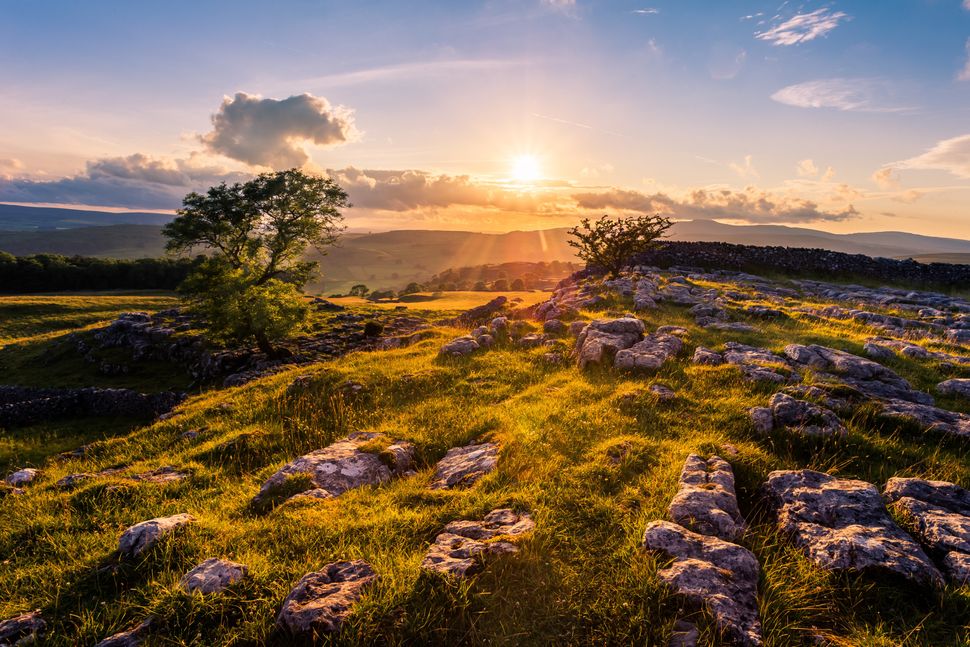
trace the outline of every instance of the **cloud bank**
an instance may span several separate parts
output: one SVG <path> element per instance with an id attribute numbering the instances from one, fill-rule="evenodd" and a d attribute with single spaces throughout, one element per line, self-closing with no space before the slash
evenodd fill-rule
<path id="1" fill-rule="evenodd" d="M 212 117 L 213 130 L 200 138 L 206 150 L 250 165 L 270 167 L 278 169 L 303 166 L 310 159 L 302 146 L 308 142 L 325 147 L 350 142 L 358 136 L 354 122 L 353 110 L 342 106 L 333 106 L 324 98 L 305 93 L 280 100 L 239 92 L 233 98 L 226 97 L 218 110 Z"/>
<path id="2" fill-rule="evenodd" d="M 970 178 L 970 133 L 941 141 L 922 154 L 907 160 L 889 165 L 893 168 L 902 169 L 942 170 L 963 178 Z"/>
<path id="3" fill-rule="evenodd" d="M 848 15 L 843 12 L 834 12 L 827 8 L 822 8 L 806 14 L 799 14 L 765 31 L 756 33 L 755 38 L 770 42 L 776 46 L 791 46 L 810 41 L 823 36 L 835 29 L 841 21 L 849 19 Z"/>

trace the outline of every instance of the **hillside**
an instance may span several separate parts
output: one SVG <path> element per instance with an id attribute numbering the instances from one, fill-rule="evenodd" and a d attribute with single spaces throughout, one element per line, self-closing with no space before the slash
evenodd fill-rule
<path id="1" fill-rule="evenodd" d="M 0 573 L 0 619 L 39 608 L 48 645 L 92 644 L 122 630 L 164 644 L 294 644 L 279 613 L 300 578 L 341 560 L 379 577 L 349 598 L 331 642 L 346 644 L 668 644 L 677 623 L 690 622 L 708 646 L 737 631 L 762 633 L 765 645 L 963 645 L 970 625 L 970 587 L 941 583 L 945 560 L 898 506 L 889 518 L 878 496 L 837 500 L 858 479 L 881 490 L 891 477 L 915 477 L 970 486 L 970 401 L 936 386 L 949 378 L 970 378 L 967 297 L 800 282 L 772 282 L 741 275 L 666 275 L 604 283 L 595 278 L 565 290 L 504 332 L 494 323 L 494 342 L 451 344 L 471 327 L 454 327 L 448 310 L 424 311 L 409 303 L 405 314 L 431 325 L 408 345 L 295 366 L 236 387 L 197 390 L 169 416 L 153 421 L 83 417 L 0 430 L 7 470 L 37 466 L 39 474 L 0 500 L 0 551 L 9 557 Z M 713 615 L 679 597 L 670 558 L 655 542 L 679 520 L 702 535 L 685 534 L 692 549 L 714 540 L 696 517 L 733 491 L 748 529 L 730 531 L 727 551 L 749 551 L 760 575 L 699 551 L 695 585 L 744 611 L 742 623 L 721 605 Z M 78 362 L 73 346 L 60 343 L 72 326 L 42 317 L 16 324 L 11 310 L 0 321 L 0 338 L 9 339 L 7 381 L 48 371 L 56 379 L 58 362 Z M 831 511 L 809 511 L 816 523 L 783 530 L 763 487 L 772 471 L 807 469 L 830 474 Z M 322 496 L 310 463 L 294 463 L 287 478 L 272 476 L 294 459 L 363 431 L 355 455 L 383 474 L 372 484 Z M 700 487 L 688 519 L 671 501 L 693 490 L 678 477 L 690 453 L 724 458 L 734 478 Z M 468 467 L 455 486 L 433 488 L 446 456 L 472 442 L 498 445 L 494 467 Z M 218 593 L 186 595 L 184 575 L 209 557 L 230 560 L 242 578 Z M 133 557 L 118 536 L 134 523 L 186 513 L 185 525 Z M 320 329 L 347 330 L 348 322 L 396 314 L 346 299 L 347 312 L 320 310 Z M 639 369 L 625 371 L 594 339 L 633 345 L 637 329 L 648 332 Z M 508 509 L 517 525 L 478 545 L 461 538 L 491 511 Z M 565 325 L 540 321 L 555 316 L 592 323 L 577 342 Z M 465 541 L 467 563 L 446 552 L 441 541 Z M 832 552 L 831 564 L 858 564 L 863 573 L 834 571 L 817 544 Z M 80 326 L 98 312 L 89 299 L 77 305 Z M 134 297 L 118 297 L 117 310 L 153 306 Z M 72 303 L 62 300 L 49 314 L 71 322 Z M 140 362 L 114 346 L 112 360 L 136 369 Z M 868 523 L 862 540 L 838 524 Z M 44 304 L 31 302 L 23 312 L 43 313 Z M 12 360 L 46 356 L 47 365 Z M 800 549 L 797 532 L 815 533 Z M 435 571 L 438 558 L 455 576 Z M 911 537 L 927 542 L 928 558 Z"/>

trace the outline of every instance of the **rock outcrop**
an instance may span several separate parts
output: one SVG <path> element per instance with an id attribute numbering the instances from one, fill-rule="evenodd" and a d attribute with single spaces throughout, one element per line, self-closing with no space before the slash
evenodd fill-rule
<path id="1" fill-rule="evenodd" d="M 188 525 L 195 522 L 195 518 L 189 514 L 182 513 L 166 517 L 161 517 L 138 523 L 125 530 L 119 539 L 119 551 L 122 556 L 129 557 L 135 557 L 140 555 L 151 548 L 163 538 Z"/>
<path id="2" fill-rule="evenodd" d="M 512 553 L 518 550 L 517 546 L 505 539 L 517 537 L 531 531 L 535 525 L 530 515 L 526 513 L 517 513 L 510 509 L 498 509 L 492 511 L 480 521 L 455 521 L 447 524 L 431 545 L 421 565 L 424 569 L 449 575 L 462 577 L 472 574 L 483 567 L 488 555 Z"/>
<path id="3" fill-rule="evenodd" d="M 128 389 L 118 389 L 93 387 L 75 388 L 36 388 L 13 386 L 0 386 L 0 427 L 26 426 L 52 420 L 92 416 L 113 416 L 149 419 L 170 411 L 186 397 L 184 393 L 168 392 L 145 394 Z"/>
<path id="4" fill-rule="evenodd" d="M 644 325 L 642 321 L 633 317 L 625 317 L 617 319 L 598 319 L 589 323 L 578 336 L 576 345 L 577 363 L 582 370 L 592 364 L 605 366 L 611 365 L 617 352 L 631 347 L 643 338 L 644 330 Z"/>
<path id="5" fill-rule="evenodd" d="M 692 454 L 687 457 L 679 478 L 680 489 L 673 498 L 669 507 L 670 516 L 677 523 L 695 532 L 718 537 L 727 541 L 735 541 L 744 533 L 745 523 L 737 504 L 733 471 L 729 463 L 716 455 L 706 460 L 698 455 Z"/>
<path id="6" fill-rule="evenodd" d="M 499 447 L 494 443 L 484 443 L 451 448 L 442 459 L 438 462 L 433 480 L 431 484 L 431 489 L 444 489 L 470 485 L 486 474 L 494 470 L 497 466 Z"/>
<path id="7" fill-rule="evenodd" d="M 379 577 L 368 563 L 362 560 L 329 563 L 319 571 L 306 574 L 287 596 L 277 617 L 277 626 L 292 636 L 305 640 L 314 640 L 317 636 L 338 632 L 365 590 L 376 582 Z"/>
<path id="8" fill-rule="evenodd" d="M 750 413 L 754 426 L 762 433 L 767 433 L 775 429 L 787 429 L 792 432 L 809 437 L 841 437 L 847 435 L 847 430 L 835 413 L 820 405 L 794 398 L 784 393 L 776 393 L 771 398 L 767 408 L 755 408 Z"/>
<path id="9" fill-rule="evenodd" d="M 917 426 L 926 432 L 938 433 L 963 439 L 970 439 L 970 415 L 955 412 L 924 404 L 896 400 L 883 403 L 879 415 L 891 419 L 903 421 Z"/>
<path id="10" fill-rule="evenodd" d="M 943 395 L 955 396 L 966 399 L 970 399 L 970 379 L 964 378 L 956 378 L 943 381 L 938 384 L 936 388 L 937 392 Z"/>
<path id="11" fill-rule="evenodd" d="M 34 643 L 46 629 L 47 625 L 39 610 L 27 612 L 0 621 L 0 647 L 27 645 Z"/>
<path id="12" fill-rule="evenodd" d="M 180 581 L 180 588 L 189 593 L 199 592 L 205 594 L 220 592 L 236 582 L 242 580 L 246 575 L 248 570 L 246 566 L 228 560 L 216 558 L 211 558 L 202 562 L 183 576 Z"/>
<path id="13" fill-rule="evenodd" d="M 8 485 L 15 488 L 21 488 L 31 483 L 38 478 L 40 473 L 38 469 L 34 468 L 23 468 L 8 475 L 5 480 Z"/>
<path id="14" fill-rule="evenodd" d="M 636 343 L 628 348 L 619 350 L 615 355 L 614 366 L 618 369 L 631 372 L 649 372 L 656 371 L 668 361 L 676 356 L 683 347 L 683 342 L 677 337 L 669 334 L 655 333 L 646 336 L 643 340 Z"/>

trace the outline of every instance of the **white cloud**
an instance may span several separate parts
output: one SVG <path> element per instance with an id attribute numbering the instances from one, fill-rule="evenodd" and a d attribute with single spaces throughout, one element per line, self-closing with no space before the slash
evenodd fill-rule
<path id="1" fill-rule="evenodd" d="M 970 38 L 968 38 L 965 44 L 965 47 L 967 55 L 967 59 L 962 70 L 957 74 L 957 79 L 963 81 L 970 80 Z M 966 0 L 967 3 L 970 3 L 970 0 Z"/>
<path id="2" fill-rule="evenodd" d="M 632 11 L 632 13 L 640 15 L 656 15 L 660 13 L 660 10 L 656 8 L 643 8 L 641 9 L 637 9 Z"/>
<path id="3" fill-rule="evenodd" d="M 970 134 L 968 134 L 941 141 L 919 156 L 889 165 L 889 167 L 897 169 L 910 169 L 943 170 L 959 177 L 970 178 Z"/>
<path id="4" fill-rule="evenodd" d="M 798 176 L 803 177 L 814 177 L 818 175 L 819 171 L 812 159 L 806 159 L 799 161 L 796 168 Z"/>
<path id="5" fill-rule="evenodd" d="M 338 145 L 354 139 L 358 136 L 354 123 L 353 111 L 342 106 L 333 106 L 324 98 L 305 93 L 280 100 L 239 92 L 233 98 L 226 97 L 218 110 L 212 117 L 213 131 L 200 138 L 207 150 L 250 165 L 282 168 L 303 166 L 310 159 L 302 145 L 309 143 L 324 146 Z"/>
<path id="6" fill-rule="evenodd" d="M 842 20 L 851 18 L 846 14 L 842 12 L 833 12 L 827 8 L 822 8 L 806 14 L 799 14 L 763 32 L 756 32 L 755 37 L 760 40 L 770 41 L 777 46 L 789 46 L 811 41 L 825 35 L 837 27 Z"/>
<path id="7" fill-rule="evenodd" d="M 754 167 L 751 155 L 746 155 L 743 159 L 743 163 L 738 163 L 732 162 L 728 164 L 729 168 L 742 178 L 757 178 L 761 176 L 758 170 Z"/>
<path id="8" fill-rule="evenodd" d="M 23 164 L 19 159 L 13 158 L 0 158 L 0 179 L 10 179 L 13 173 L 23 170 Z"/>
<path id="9" fill-rule="evenodd" d="M 906 112 L 912 108 L 889 105 L 889 98 L 892 93 L 892 88 L 888 83 L 880 79 L 866 78 L 831 78 L 809 81 L 788 86 L 777 91 L 771 97 L 774 101 L 795 107 L 810 108 L 830 108 L 845 111 L 876 112 Z"/>
<path id="10" fill-rule="evenodd" d="M 895 169 L 891 167 L 884 167 L 874 172 L 872 176 L 873 181 L 881 188 L 887 190 L 894 190 L 899 188 L 899 183 L 898 178 L 895 173 Z"/>

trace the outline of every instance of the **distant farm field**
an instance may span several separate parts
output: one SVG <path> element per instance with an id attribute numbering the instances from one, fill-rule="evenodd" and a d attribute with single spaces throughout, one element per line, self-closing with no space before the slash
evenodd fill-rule
<path id="1" fill-rule="evenodd" d="M 436 293 L 424 292 L 403 296 L 396 300 L 372 302 L 358 297 L 338 297 L 327 299 L 334 303 L 346 306 L 361 306 L 365 305 L 391 309 L 403 306 L 410 310 L 442 311 L 455 310 L 463 310 L 482 305 L 500 296 L 506 296 L 510 301 L 521 300 L 518 305 L 525 307 L 541 302 L 549 297 L 549 293 L 542 291 L 498 292 L 466 291 Z"/>

